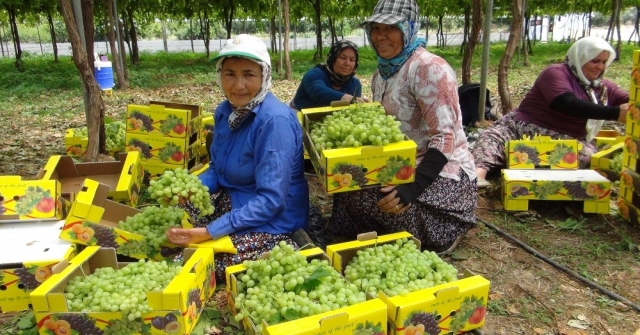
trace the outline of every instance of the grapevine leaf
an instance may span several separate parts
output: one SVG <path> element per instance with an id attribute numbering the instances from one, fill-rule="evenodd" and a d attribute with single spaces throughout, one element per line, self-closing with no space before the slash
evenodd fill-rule
<path id="1" fill-rule="evenodd" d="M 323 278 L 327 277 L 330 275 L 329 271 L 321 267 L 317 267 L 314 271 L 310 276 L 306 278 L 302 284 L 297 284 L 294 290 L 298 294 L 302 290 L 311 291 L 316 288 L 321 284 Z"/>
<path id="2" fill-rule="evenodd" d="M 298 312 L 294 309 L 292 308 L 288 308 L 285 313 L 284 318 L 287 320 L 294 320 L 300 318 L 300 316 Z"/>
<path id="3" fill-rule="evenodd" d="M 18 326 L 18 328 L 23 330 L 31 328 L 35 326 L 35 319 L 34 315 L 32 311 L 29 311 L 24 317 L 20 318 L 16 325 Z"/>

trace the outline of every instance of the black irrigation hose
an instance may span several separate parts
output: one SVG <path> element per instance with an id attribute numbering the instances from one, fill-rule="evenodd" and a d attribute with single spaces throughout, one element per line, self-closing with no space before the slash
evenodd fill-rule
<path id="1" fill-rule="evenodd" d="M 621 296 L 588 279 L 572 270 L 552 260 L 506 232 L 484 220 L 481 218 L 477 219 L 488 227 L 530 253 L 558 269 L 576 278 L 590 286 L 597 289 L 606 295 L 613 299 L 623 303 L 639 312 L 640 312 L 640 306 Z"/>

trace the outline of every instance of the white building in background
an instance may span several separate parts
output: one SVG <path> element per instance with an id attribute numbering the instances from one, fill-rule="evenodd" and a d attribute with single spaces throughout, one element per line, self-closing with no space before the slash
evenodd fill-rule
<path id="1" fill-rule="evenodd" d="M 528 36 L 530 40 L 534 40 L 539 41 L 544 43 L 548 42 L 548 36 L 549 32 L 550 20 L 548 15 L 543 15 L 545 16 L 534 18 L 536 17 L 531 17 L 529 21 L 530 25 L 528 31 Z"/>
<path id="2" fill-rule="evenodd" d="M 583 36 L 588 26 L 588 14 L 569 14 L 567 15 L 558 15 L 554 16 L 552 32 L 553 41 L 573 41 Z"/>

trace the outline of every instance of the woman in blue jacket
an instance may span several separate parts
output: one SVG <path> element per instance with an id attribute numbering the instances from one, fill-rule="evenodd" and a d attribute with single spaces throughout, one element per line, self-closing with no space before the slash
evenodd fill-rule
<path id="1" fill-rule="evenodd" d="M 304 75 L 293 99 L 290 103 L 290 107 L 295 110 L 299 110 L 309 108 L 330 106 L 331 102 L 336 101 L 351 101 L 355 95 L 358 102 L 367 102 L 367 99 L 361 98 L 362 92 L 362 86 L 359 80 L 355 76 L 358 66 L 359 59 L 357 46 L 350 41 L 342 40 L 333 44 L 324 63 L 315 66 Z"/>
<path id="2" fill-rule="evenodd" d="M 282 241 L 295 245 L 289 234 L 295 231 L 307 228 L 309 208 L 308 185 L 304 175 L 302 132 L 301 126 L 297 118 L 287 105 L 279 101 L 269 90 L 271 86 L 271 62 L 266 46 L 260 39 L 249 35 L 240 35 L 229 41 L 213 60 L 216 64 L 218 83 L 226 98 L 216 109 L 213 144 L 210 148 L 211 159 L 209 168 L 199 176 L 201 180 L 209 189 L 215 209 L 215 213 L 198 221 L 193 229 L 170 229 L 167 233 L 170 242 L 179 245 L 186 245 L 229 235 L 237 250 L 237 254 L 216 253 L 216 273 L 219 279 L 224 277 L 224 267 L 250 259 L 256 259 Z M 191 204 L 182 205 L 193 218 L 198 214 Z"/>

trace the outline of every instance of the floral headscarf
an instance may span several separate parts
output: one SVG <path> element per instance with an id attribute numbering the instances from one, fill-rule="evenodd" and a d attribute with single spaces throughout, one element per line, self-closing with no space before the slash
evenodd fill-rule
<path id="1" fill-rule="evenodd" d="M 601 80 L 606 70 L 616 57 L 616 53 L 609 43 L 598 37 L 587 36 L 577 41 L 569 48 L 565 60 L 565 62 L 577 77 L 592 102 L 596 104 L 607 105 L 608 101 L 608 96 L 606 88 L 601 86 Z M 592 81 L 588 80 L 582 71 L 582 66 L 594 59 L 603 51 L 609 52 L 608 58 L 605 65 L 605 69 L 599 77 Z M 589 119 L 586 125 L 587 131 L 586 140 L 591 141 L 602 127 L 604 120 Z"/>
<path id="2" fill-rule="evenodd" d="M 350 41 L 342 40 L 337 42 L 332 45 L 326 58 L 324 64 L 318 64 L 317 67 L 321 68 L 329 73 L 330 80 L 333 85 L 340 87 L 344 86 L 356 73 L 357 67 L 358 69 L 359 59 L 358 49 L 357 45 Z M 334 64 L 338 57 L 341 52 L 347 48 L 352 48 L 355 52 L 356 59 L 354 68 L 351 74 L 345 76 L 335 73 L 333 69 Z"/>

